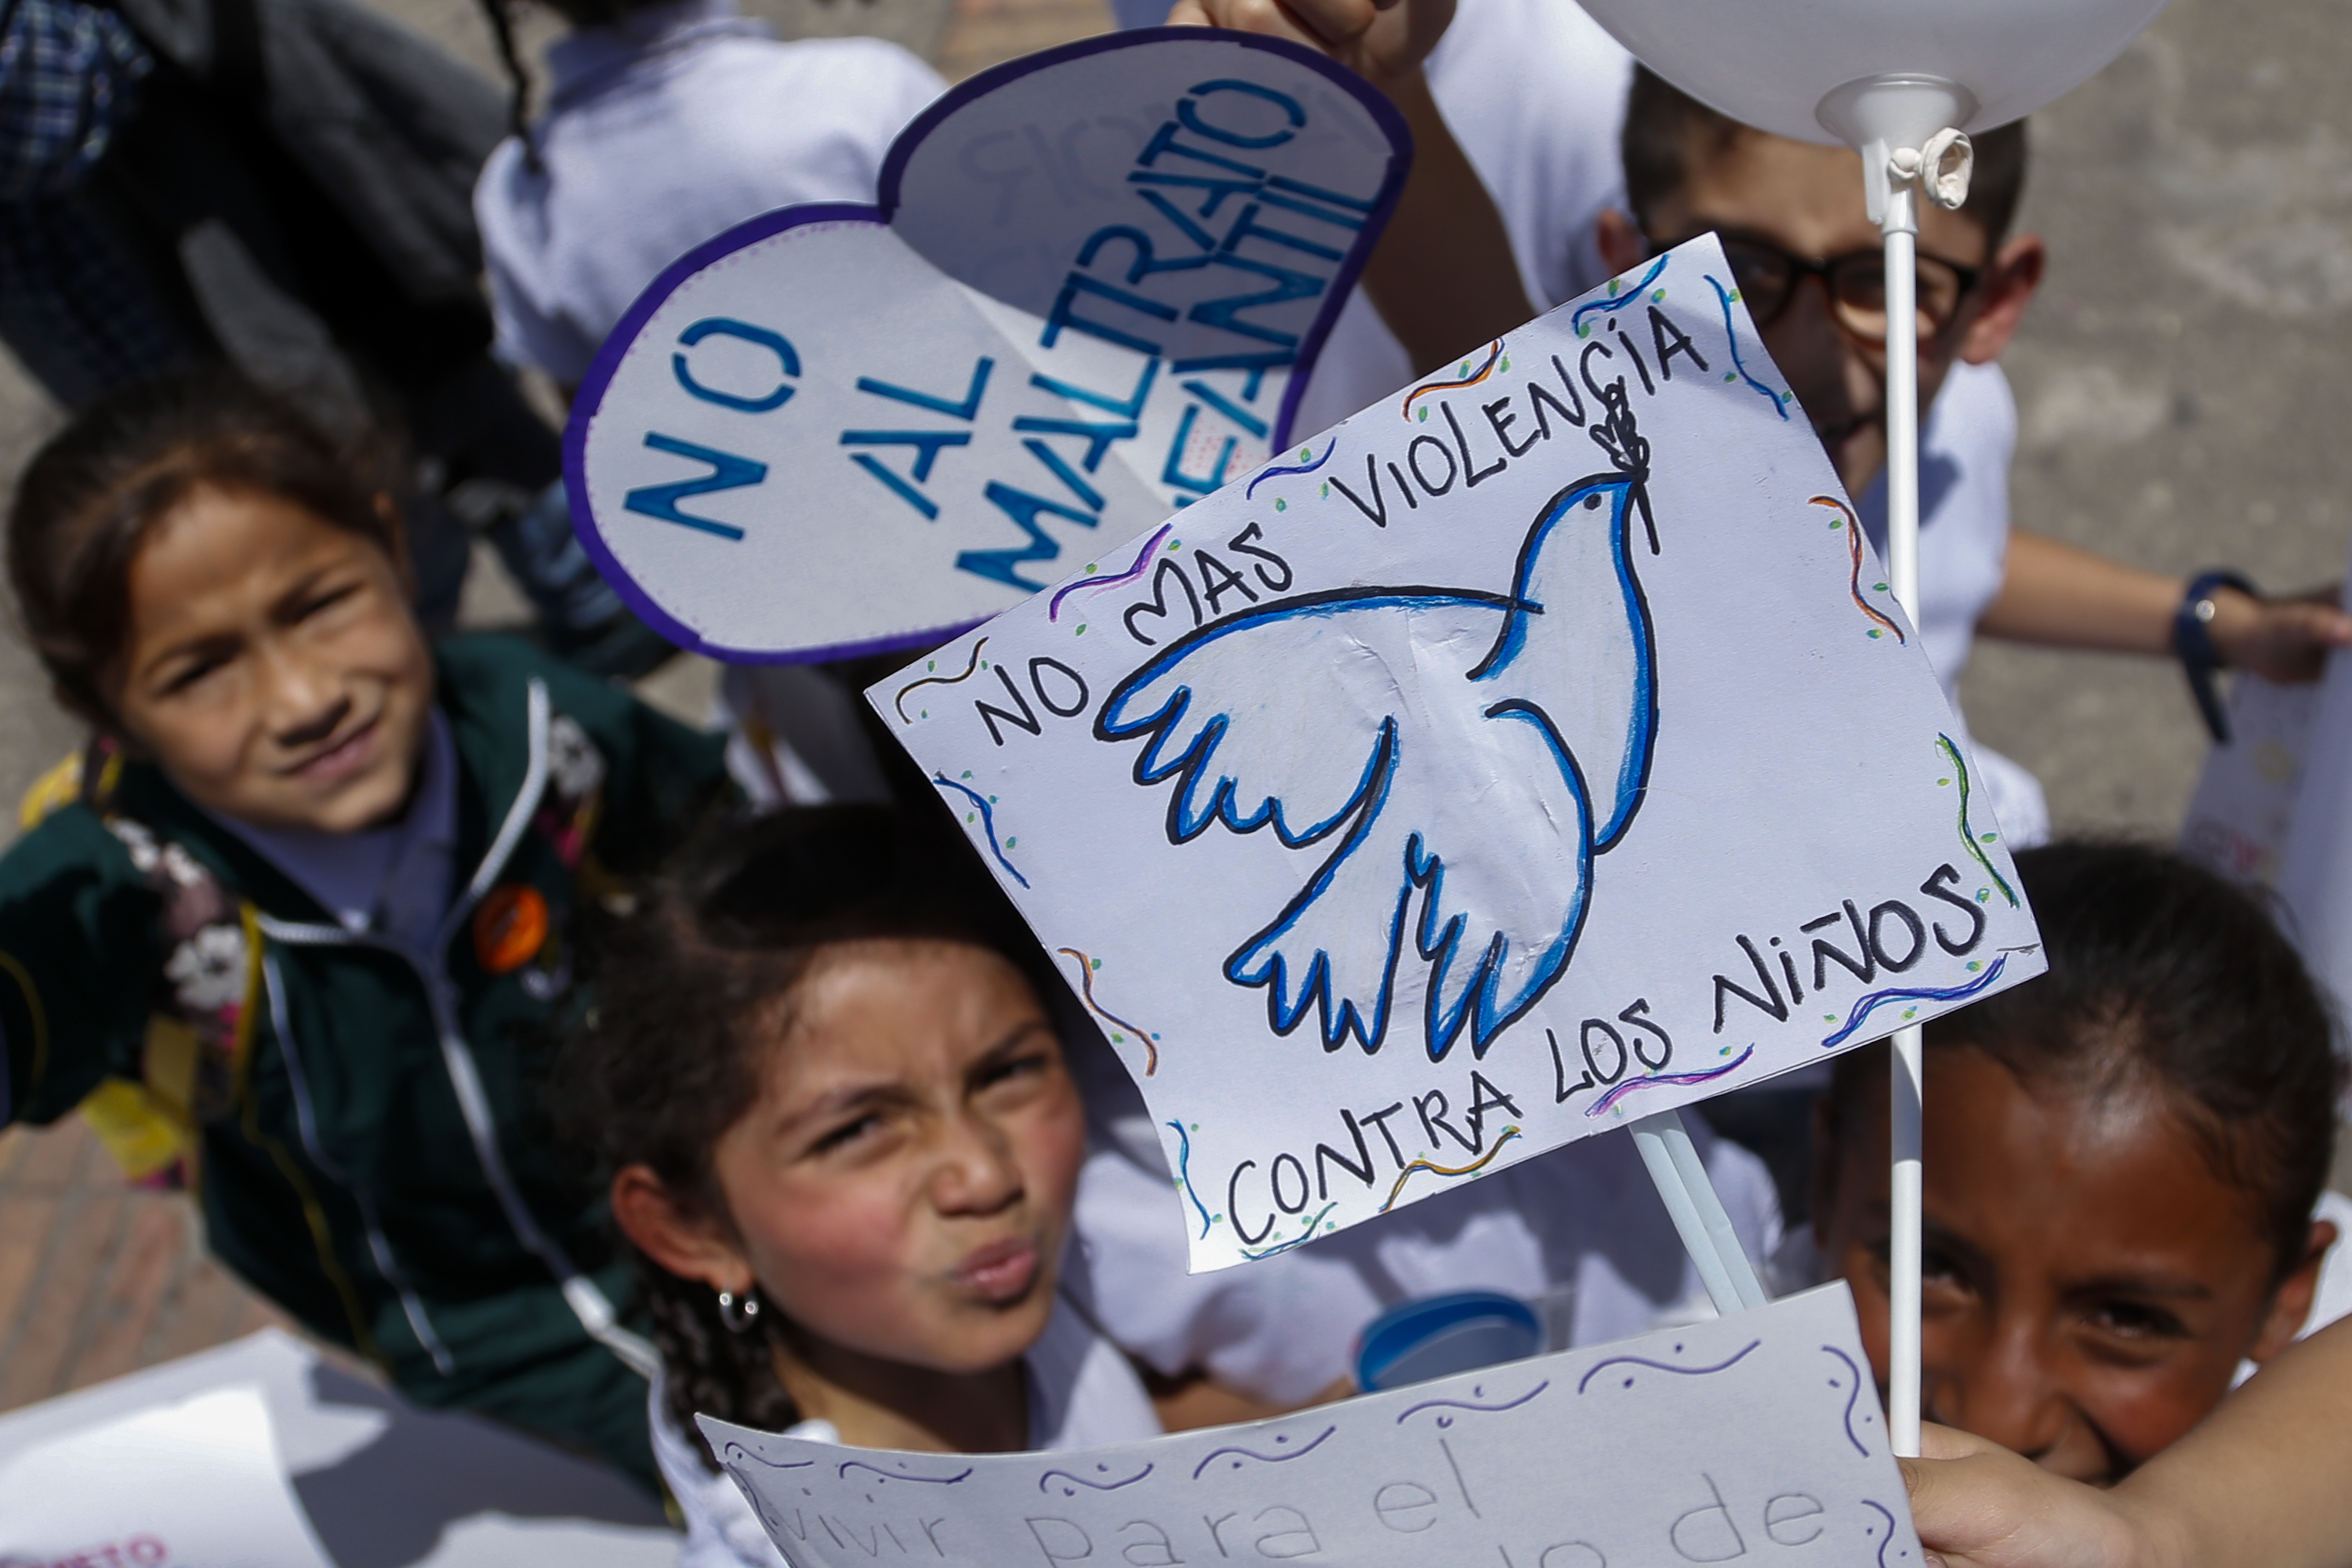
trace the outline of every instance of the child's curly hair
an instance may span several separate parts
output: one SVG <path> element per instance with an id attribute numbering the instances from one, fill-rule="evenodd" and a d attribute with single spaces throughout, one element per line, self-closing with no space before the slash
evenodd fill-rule
<path id="1" fill-rule="evenodd" d="M 765 1056 L 791 1036 L 793 990 L 826 945 L 871 938 L 932 938 L 968 942 L 1003 953 L 1048 996 L 1055 983 L 1036 943 L 950 824 L 880 805 L 794 808 L 705 836 L 646 891 L 607 946 L 595 1013 L 571 1046 L 555 1081 L 566 1130 L 611 1173 L 634 1164 L 650 1169 L 682 1209 L 733 1227 L 711 1165 L 718 1140 L 756 1101 Z M 692 1419 L 698 1413 L 767 1430 L 782 1430 L 800 1419 L 773 1364 L 774 1310 L 762 1311 L 744 1332 L 729 1328 L 710 1287 L 673 1275 L 638 1254 L 639 1293 L 667 1373 L 667 1413 L 717 1468 Z"/>

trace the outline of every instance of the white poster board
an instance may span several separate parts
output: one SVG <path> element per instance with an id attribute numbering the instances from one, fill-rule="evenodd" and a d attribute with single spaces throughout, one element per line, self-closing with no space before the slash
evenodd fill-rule
<path id="1" fill-rule="evenodd" d="M 762 1434 L 704 1417 L 702 1428 L 793 1568 L 870 1568 L 877 1561 L 994 1568 L 1173 1568 L 1177 1564 L 1299 1561 L 1361 1568 L 1601 1568 L 1654 1563 L 1804 1564 L 1806 1568 L 1918 1568 L 1920 1552 L 1844 1286 L 1836 1283 L 1742 1315 L 1612 1344 L 1519 1362 L 1242 1426 L 1213 1428 L 1108 1448 L 996 1456 L 953 1456 L 854 1449 Z"/>
<path id="2" fill-rule="evenodd" d="M 1820 1059 L 2040 973 L 2038 938 L 1946 704 L 1814 437 L 1782 390 L 1710 237 L 1685 246 L 1313 439 L 868 691 L 1104 1026 L 1158 1121 L 1198 1270 L 1264 1256 L 1575 1139 Z"/>
<path id="3" fill-rule="evenodd" d="M 880 178 L 880 205 L 797 205 L 740 225 L 665 270 L 614 329 L 575 399 L 566 438 L 566 479 L 578 533 L 605 575 L 647 622 L 684 647 L 735 662 L 813 659 L 929 644 L 1010 605 L 1284 447 L 1302 381 L 1402 187 L 1411 142 L 1398 112 L 1358 77 L 1308 49 L 1249 35 L 1166 28 L 1087 40 L 1013 61 L 952 89 L 894 142 Z"/>
<path id="4" fill-rule="evenodd" d="M 248 1384 L 209 1391 L 179 1403 L 123 1416 L 20 1455 L 0 1470 L 0 1563 L 104 1563 L 109 1568 L 331 1568 L 288 1480 L 260 1390 Z"/>

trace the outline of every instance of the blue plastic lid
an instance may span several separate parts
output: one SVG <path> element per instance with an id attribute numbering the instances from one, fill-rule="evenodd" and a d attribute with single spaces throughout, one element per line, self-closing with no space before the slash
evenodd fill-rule
<path id="1" fill-rule="evenodd" d="M 1452 1293 L 1402 1302 L 1368 1324 L 1359 1340 L 1355 1368 L 1357 1385 L 1367 1393 L 1391 1389 L 1530 1356 L 1543 1349 L 1543 1330 L 1534 1311 L 1520 1300 L 1497 1292 L 1478 1290 Z"/>

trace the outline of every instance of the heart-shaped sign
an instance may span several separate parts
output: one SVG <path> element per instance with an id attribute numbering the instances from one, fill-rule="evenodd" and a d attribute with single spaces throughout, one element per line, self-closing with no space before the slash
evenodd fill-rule
<path id="1" fill-rule="evenodd" d="M 579 534 L 605 574 L 649 622 L 683 646 L 733 661 L 803 661 L 935 643 L 1011 605 L 1283 449 L 1303 379 L 1400 192 L 1411 154 L 1404 122 L 1381 94 L 1319 55 L 1273 39 L 1202 29 L 1162 28 L 1085 41 L 1009 63 L 955 88 L 902 132 L 884 164 L 878 205 L 789 207 L 741 225 L 683 257 L 654 282 L 609 338 L 572 406 L 565 471 Z"/>

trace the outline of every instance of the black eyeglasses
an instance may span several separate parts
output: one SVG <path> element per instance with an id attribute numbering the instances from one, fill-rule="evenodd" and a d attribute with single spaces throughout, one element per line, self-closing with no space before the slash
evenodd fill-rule
<path id="1" fill-rule="evenodd" d="M 1801 257 L 1759 236 L 1727 229 L 1717 233 L 1743 300 L 1759 329 L 1769 327 L 1784 313 L 1804 279 L 1818 278 L 1822 281 L 1837 321 L 1857 339 L 1874 344 L 1885 343 L 1887 327 L 1884 257 L 1880 249 L 1857 250 L 1824 259 Z M 1921 252 L 1916 258 L 1917 333 L 1922 340 L 1933 339 L 1949 327 L 1983 271 Z M 1654 243 L 1654 256 L 1673 247 Z"/>

